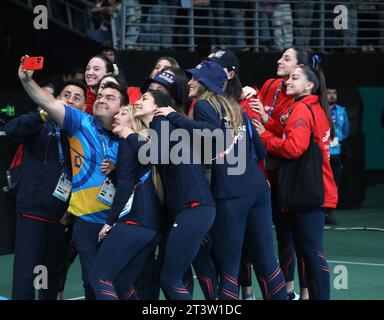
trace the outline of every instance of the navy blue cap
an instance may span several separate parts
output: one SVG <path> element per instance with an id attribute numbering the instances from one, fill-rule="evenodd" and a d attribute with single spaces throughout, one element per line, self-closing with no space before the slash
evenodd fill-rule
<path id="1" fill-rule="evenodd" d="M 162 85 L 168 89 L 172 98 L 179 101 L 180 102 L 182 102 L 181 91 L 182 91 L 181 86 L 181 81 L 178 77 L 171 73 L 166 71 L 161 71 L 152 79 L 148 79 L 145 83 L 141 88 L 141 92 L 144 93 L 148 88 L 150 84 L 154 82 L 158 83 Z"/>
<path id="2" fill-rule="evenodd" d="M 221 66 L 214 62 L 213 61 L 205 60 L 198 65 L 194 68 L 185 70 L 189 73 L 197 80 L 201 82 L 206 86 L 212 91 L 218 94 L 223 94 L 225 90 L 223 90 L 225 83 L 228 79 L 227 75 Z"/>
<path id="3" fill-rule="evenodd" d="M 222 68 L 226 68 L 232 70 L 234 70 L 236 74 L 237 73 L 239 72 L 239 60 L 237 56 L 230 50 L 217 50 L 208 60 L 213 61 L 219 64 Z"/>

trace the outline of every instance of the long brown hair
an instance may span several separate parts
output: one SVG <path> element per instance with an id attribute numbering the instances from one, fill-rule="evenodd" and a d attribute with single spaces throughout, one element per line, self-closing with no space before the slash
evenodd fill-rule
<path id="1" fill-rule="evenodd" d="M 226 118 L 230 121 L 232 129 L 233 135 L 235 135 L 238 133 L 239 127 L 243 125 L 243 119 L 239 103 L 232 98 L 226 95 L 220 95 L 215 93 L 207 88 L 203 83 L 199 82 L 200 86 L 197 93 L 197 100 L 207 100 L 212 106 L 215 110 L 220 116 L 220 118 Z M 222 109 L 224 110 L 224 114 L 222 113 Z"/>

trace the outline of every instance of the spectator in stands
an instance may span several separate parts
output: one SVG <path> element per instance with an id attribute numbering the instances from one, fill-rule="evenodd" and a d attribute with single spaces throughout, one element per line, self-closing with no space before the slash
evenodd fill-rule
<path id="1" fill-rule="evenodd" d="M 333 87 L 327 87 L 327 93 L 329 105 L 334 125 L 335 135 L 330 144 L 330 153 L 331 157 L 330 159 L 334 180 L 339 190 L 340 184 L 341 176 L 343 168 L 342 157 L 342 142 L 349 136 L 350 124 L 348 116 L 345 107 L 341 106 L 336 103 L 338 98 L 337 93 L 337 89 Z M 337 224 L 333 214 L 333 210 L 329 208 L 326 212 L 326 217 L 325 224 Z"/>
<path id="2" fill-rule="evenodd" d="M 194 40 L 197 47 L 196 51 L 200 52 L 204 52 L 210 51 L 213 41 L 210 37 L 211 34 L 210 27 L 211 22 L 210 11 L 206 8 L 211 6 L 211 0 L 191 0 L 192 4 L 191 4 L 194 8 L 194 14 L 193 19 L 194 31 L 195 39 Z"/>
<path id="3" fill-rule="evenodd" d="M 91 10 L 91 11 L 96 19 L 94 29 L 89 29 L 86 34 L 92 39 L 96 41 L 104 44 L 108 44 L 112 43 L 111 28 L 111 19 L 112 15 L 120 10 L 121 6 L 120 1 L 112 0 L 102 0 L 97 2 Z"/>
<path id="4" fill-rule="evenodd" d="M 342 31 L 346 30 L 339 30 L 335 28 L 334 23 L 334 18 L 337 16 L 333 13 L 335 6 L 343 4 L 338 0 L 324 1 L 324 16 L 326 17 L 328 16 L 333 18 L 331 19 L 324 19 L 324 40 L 325 50 L 332 53 L 336 49 L 340 49 L 341 45 Z M 319 19 L 321 18 L 321 13 L 319 12 L 316 17 Z M 317 37 L 322 37 L 320 30 L 317 34 Z M 320 45 L 322 39 L 318 39 L 319 43 L 315 44 Z M 316 7 L 321 10 L 320 4 Z M 317 24 L 318 29 L 322 24 Z"/>
<path id="5" fill-rule="evenodd" d="M 376 6 L 377 1 L 370 0 L 364 1 L 359 0 L 355 2 L 357 2 L 358 6 L 358 28 L 360 29 L 359 33 L 359 37 L 361 37 L 360 43 L 362 46 L 362 52 L 373 52 L 376 51 L 374 47 L 376 40 L 371 38 L 379 36 L 376 31 L 378 27 L 377 21 L 374 20 L 379 18 L 376 16 L 377 4 Z"/>
<path id="6" fill-rule="evenodd" d="M 122 71 L 119 67 L 117 63 L 117 53 L 115 49 L 113 47 L 109 46 L 104 46 L 101 54 L 106 58 L 113 64 L 114 74 L 114 75 L 119 77 L 120 84 L 126 83 L 126 79 Z"/>
<path id="7" fill-rule="evenodd" d="M 154 4 L 149 8 L 147 17 L 144 28 L 144 33 L 140 41 L 144 43 L 145 49 L 150 50 L 158 50 L 161 48 L 166 50 L 172 48 L 174 31 L 173 26 L 175 22 L 178 0 L 153 0 L 151 1 L 144 1 L 147 3 Z"/>
<path id="8" fill-rule="evenodd" d="M 245 23 L 244 19 L 245 17 L 244 4 L 250 0 L 236 0 L 224 1 L 218 0 L 216 1 L 212 0 L 212 6 L 214 9 L 212 12 L 215 18 L 215 24 L 218 28 L 213 28 L 216 30 L 216 34 L 213 38 L 215 42 L 212 49 L 222 48 L 220 49 L 232 48 L 235 50 L 245 51 L 249 50 L 246 43 Z"/>
<path id="9" fill-rule="evenodd" d="M 273 39 L 271 33 L 271 26 L 273 7 L 272 3 L 269 1 L 263 1 L 260 5 L 260 30 L 259 32 L 260 44 L 265 47 L 263 48 L 265 52 L 268 52 L 271 47 L 272 47 L 273 43 Z"/>
<path id="10" fill-rule="evenodd" d="M 71 12 L 73 20 L 73 25 L 75 29 L 84 33 L 91 28 L 91 13 L 89 9 L 90 9 L 91 2 L 89 1 L 83 0 L 79 0 L 77 1 L 70 1 L 71 5 Z M 57 1 L 52 1 L 55 2 Z"/>
<path id="11" fill-rule="evenodd" d="M 292 47 L 293 42 L 293 26 L 292 11 L 290 3 L 287 1 L 279 0 L 269 1 L 274 4 L 273 8 L 272 19 L 272 25 L 274 37 L 275 46 L 277 50 L 282 51 L 286 48 Z"/>
<path id="12" fill-rule="evenodd" d="M 314 6 L 314 1 L 308 1 L 300 0 L 299 2 L 294 4 L 295 28 L 295 38 L 297 46 L 310 46 L 311 29 L 312 21 Z"/>
<path id="13" fill-rule="evenodd" d="M 116 63 L 117 58 L 116 55 L 116 51 L 113 47 L 109 46 L 104 46 L 102 50 L 102 55 L 109 60 L 112 64 Z"/>
<path id="14" fill-rule="evenodd" d="M 137 50 L 142 48 L 137 46 L 138 39 L 140 34 L 140 26 L 142 14 L 142 9 L 140 3 L 142 1 L 136 0 L 126 0 L 126 32 L 125 41 L 126 49 L 130 50 L 135 49 Z"/>
<path id="15" fill-rule="evenodd" d="M 345 30 L 343 30 L 343 45 L 347 52 L 352 52 L 356 50 L 357 46 L 358 24 L 358 17 L 357 10 L 358 4 L 361 0 L 350 0 L 344 5 L 347 7 L 348 11 L 348 28 Z"/>

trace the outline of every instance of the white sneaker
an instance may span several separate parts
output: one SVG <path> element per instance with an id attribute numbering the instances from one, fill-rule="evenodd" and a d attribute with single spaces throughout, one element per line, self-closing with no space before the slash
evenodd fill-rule
<path id="1" fill-rule="evenodd" d="M 294 291 L 293 291 L 287 294 L 287 300 L 298 300 L 300 299 L 300 295 L 298 294 Z"/>

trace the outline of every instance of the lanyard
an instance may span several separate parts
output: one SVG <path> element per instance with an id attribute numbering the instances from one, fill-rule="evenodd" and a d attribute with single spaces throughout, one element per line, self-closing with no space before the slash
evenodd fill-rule
<path id="1" fill-rule="evenodd" d="M 252 158 L 255 160 L 257 160 L 257 157 L 255 148 L 253 144 L 252 138 L 253 136 L 252 131 L 252 127 L 248 117 L 247 115 L 246 120 L 247 118 L 248 129 L 250 137 L 251 148 Z"/>
<path id="2" fill-rule="evenodd" d="M 221 152 L 216 155 L 211 161 L 214 161 L 220 158 L 223 158 L 224 156 L 229 154 L 234 147 L 234 146 L 238 141 L 240 135 L 240 131 L 234 138 L 231 144 L 228 148 Z M 252 137 L 253 137 L 251 124 L 249 120 L 248 116 L 246 116 L 247 123 L 247 127 L 249 127 L 245 130 L 246 132 L 248 128 L 248 131 L 250 136 L 251 150 L 252 158 L 255 160 L 257 160 L 257 156 L 255 148 L 253 144 Z"/>
<path id="3" fill-rule="evenodd" d="M 150 176 L 151 174 L 151 170 L 149 170 L 138 180 L 140 181 L 136 183 L 133 188 L 132 193 L 133 195 L 134 193 L 139 186 L 139 185 L 144 183 Z"/>
<path id="4" fill-rule="evenodd" d="M 55 126 L 55 136 L 57 140 L 58 145 L 59 159 L 60 163 L 63 164 L 64 162 L 64 155 L 62 146 L 61 141 L 61 134 L 60 129 L 56 124 Z"/>
<path id="5" fill-rule="evenodd" d="M 139 185 L 144 183 L 149 177 L 151 174 L 151 170 L 149 170 L 140 178 L 138 183 L 136 183 L 128 200 L 127 203 L 123 209 L 123 210 L 119 215 L 119 219 L 125 216 L 131 212 L 131 209 L 134 197 L 135 192 Z"/>
<path id="6" fill-rule="evenodd" d="M 277 102 L 278 96 L 282 88 L 282 85 L 280 84 L 275 93 L 272 104 L 269 111 L 268 110 L 268 115 L 271 116 L 275 107 L 275 106 Z"/>
<path id="7" fill-rule="evenodd" d="M 108 159 L 107 148 L 106 140 L 104 134 L 102 133 L 102 129 L 103 130 L 99 124 L 95 121 L 96 131 L 98 138 L 102 146 L 103 151 L 104 159 Z"/>
<path id="8" fill-rule="evenodd" d="M 140 179 L 140 183 L 142 184 L 148 179 L 151 174 L 151 170 L 147 171 Z"/>

